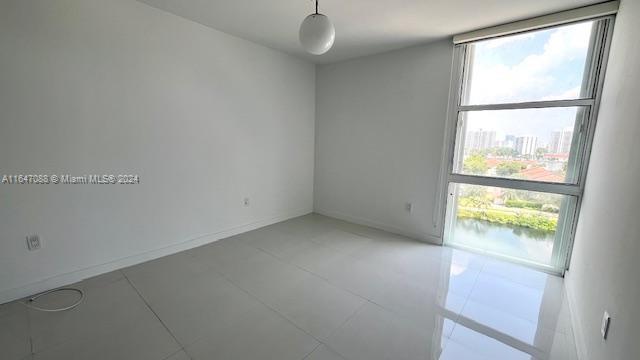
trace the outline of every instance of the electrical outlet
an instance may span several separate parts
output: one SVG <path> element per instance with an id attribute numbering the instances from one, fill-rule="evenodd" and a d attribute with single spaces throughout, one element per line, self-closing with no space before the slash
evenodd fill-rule
<path id="1" fill-rule="evenodd" d="M 249 206 L 250 204 L 250 198 L 246 197 L 248 198 L 244 198 L 243 202 L 244 206 Z"/>
<path id="2" fill-rule="evenodd" d="M 601 328 L 601 332 L 603 339 L 605 339 L 606 340 L 608 333 L 610 322 L 610 316 L 607 311 L 605 311 L 603 317 Z"/>
<path id="3" fill-rule="evenodd" d="M 409 202 L 408 201 L 405 205 L 405 210 L 410 213 L 411 213 L 413 208 L 413 204 Z"/>
<path id="4" fill-rule="evenodd" d="M 32 235 L 26 236 L 26 241 L 28 250 L 30 251 L 34 251 L 41 248 L 41 240 L 37 234 Z"/>

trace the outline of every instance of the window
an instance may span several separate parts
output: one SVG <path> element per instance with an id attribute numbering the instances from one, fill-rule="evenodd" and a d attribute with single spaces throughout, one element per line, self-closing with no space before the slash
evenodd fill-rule
<path id="1" fill-rule="evenodd" d="M 456 45 L 454 54 L 455 68 L 450 124 L 451 147 L 448 152 L 445 224 L 443 237 L 445 244 L 488 253 L 561 274 L 568 265 L 574 224 L 578 213 L 591 143 L 611 29 L 611 16 L 601 18 Z"/>

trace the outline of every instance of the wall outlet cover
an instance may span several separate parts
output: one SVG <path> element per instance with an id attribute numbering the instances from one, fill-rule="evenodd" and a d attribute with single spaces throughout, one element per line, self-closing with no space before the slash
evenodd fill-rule
<path id="1" fill-rule="evenodd" d="M 605 339 L 606 340 L 609 328 L 610 322 L 610 316 L 607 311 L 605 311 L 603 317 L 601 328 L 601 332 L 603 339 Z"/>
<path id="2" fill-rule="evenodd" d="M 41 241 L 38 235 L 34 235 L 30 235 L 26 237 L 26 239 L 27 247 L 29 251 L 33 251 L 41 248 Z"/>
<path id="3" fill-rule="evenodd" d="M 408 202 L 408 203 L 405 204 L 405 210 L 408 212 L 412 212 L 413 206 L 413 204 Z"/>

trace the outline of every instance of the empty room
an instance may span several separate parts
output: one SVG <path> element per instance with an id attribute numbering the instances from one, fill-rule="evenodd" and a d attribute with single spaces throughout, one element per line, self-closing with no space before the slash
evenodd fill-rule
<path id="1" fill-rule="evenodd" d="M 640 360 L 640 89 L 640 0 L 404 0 L 0 0 L 0 360 Z"/>

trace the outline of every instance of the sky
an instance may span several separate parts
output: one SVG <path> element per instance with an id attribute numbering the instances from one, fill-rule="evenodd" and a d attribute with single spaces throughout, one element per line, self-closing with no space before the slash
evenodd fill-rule
<path id="1" fill-rule="evenodd" d="M 464 104 L 486 104 L 579 98 L 593 22 L 585 22 L 551 29 L 527 33 L 478 42 L 474 45 L 474 54 L 468 100 Z M 549 143 L 551 132 L 567 127 L 573 127 L 577 108 L 556 108 L 548 109 L 485 111 L 469 113 L 467 117 L 467 130 L 497 130 L 498 136 L 513 135 L 536 135 L 542 144 Z"/>

